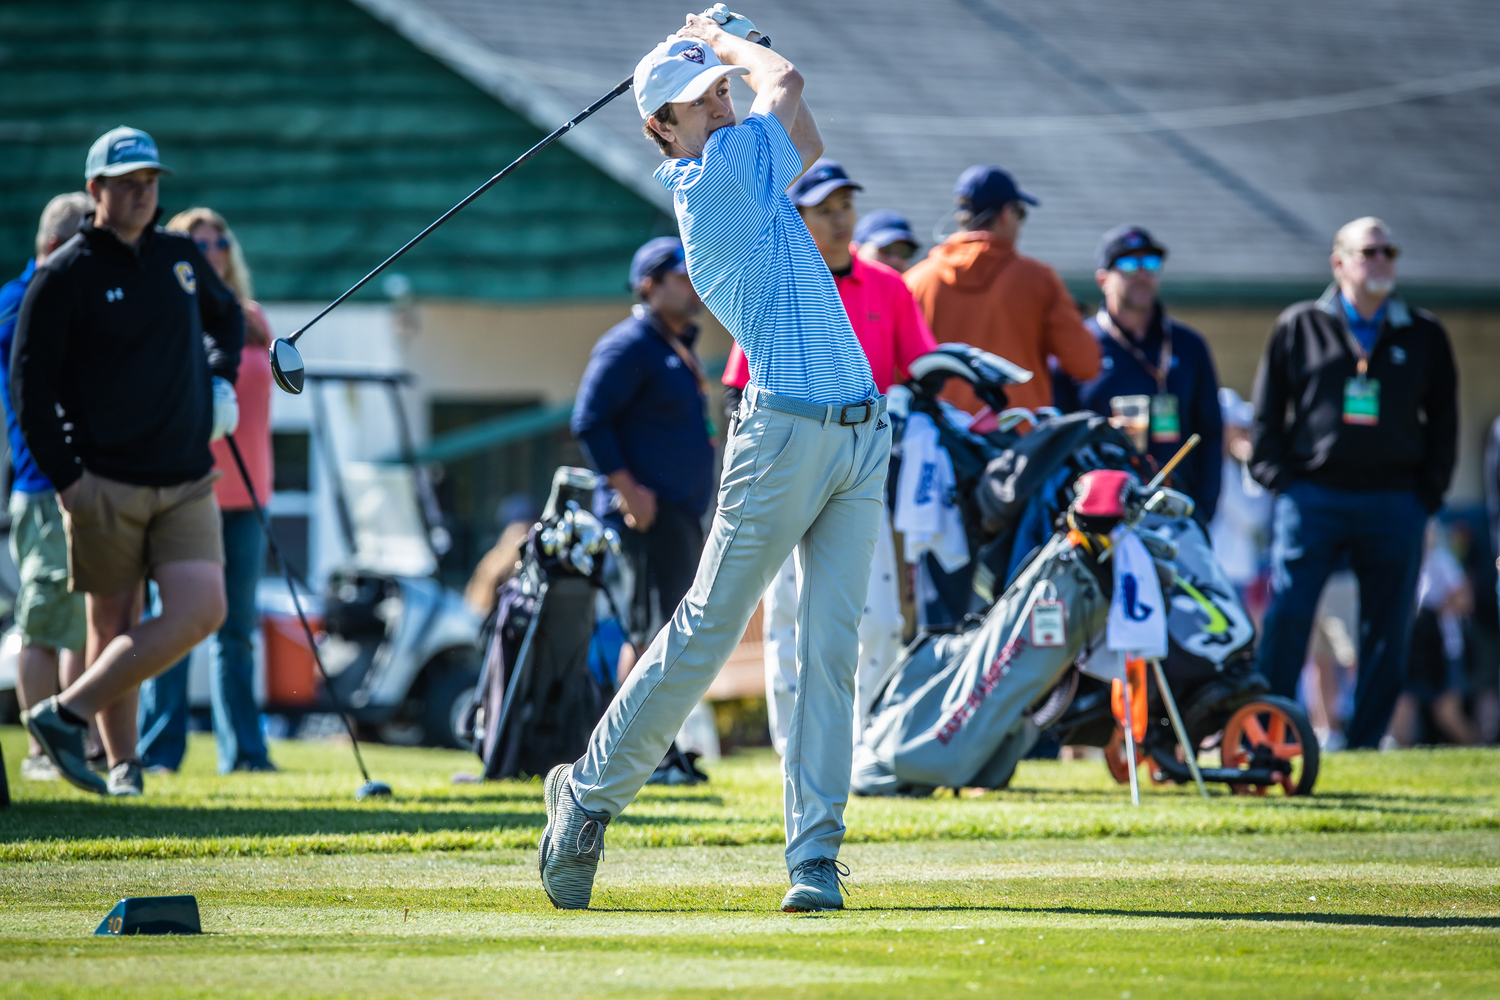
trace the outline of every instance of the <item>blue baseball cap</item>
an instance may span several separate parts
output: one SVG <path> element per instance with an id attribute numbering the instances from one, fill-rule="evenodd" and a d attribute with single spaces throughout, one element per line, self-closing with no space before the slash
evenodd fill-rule
<path id="1" fill-rule="evenodd" d="M 630 289 L 638 292 L 645 278 L 658 278 L 673 271 L 686 273 L 684 248 L 679 237 L 664 237 L 654 238 L 641 246 L 633 256 L 630 269 Z"/>
<path id="2" fill-rule="evenodd" d="M 1107 270 L 1121 257 L 1145 253 L 1154 253 L 1166 257 L 1168 250 L 1143 227 L 1132 225 L 1121 225 L 1104 234 L 1096 250 L 1096 263 L 1098 268 Z"/>
<path id="3" fill-rule="evenodd" d="M 823 158 L 815 162 L 787 191 L 792 203 L 799 207 L 810 207 L 819 204 L 836 190 L 847 187 L 853 190 L 863 190 L 862 186 L 851 180 L 841 164 L 831 159 Z"/>
<path id="4" fill-rule="evenodd" d="M 912 232 L 909 222 L 904 216 L 892 210 L 878 210 L 868 213 L 860 218 L 854 229 L 853 241 L 860 245 L 871 243 L 883 248 L 897 242 L 905 241 L 918 248 L 920 244 Z"/>
<path id="5" fill-rule="evenodd" d="M 142 169 L 155 169 L 168 173 L 173 172 L 159 161 L 158 148 L 153 138 L 144 131 L 122 125 L 103 134 L 93 143 L 87 155 L 85 179 L 90 180 L 98 176 L 114 177 Z"/>
<path id="6" fill-rule="evenodd" d="M 977 216 L 995 212 L 1011 202 L 1021 201 L 1037 207 L 1040 203 L 1038 199 L 1018 188 L 1011 174 L 995 165 L 975 165 L 965 170 L 959 177 L 955 185 L 954 194 L 959 208 L 966 210 Z"/>

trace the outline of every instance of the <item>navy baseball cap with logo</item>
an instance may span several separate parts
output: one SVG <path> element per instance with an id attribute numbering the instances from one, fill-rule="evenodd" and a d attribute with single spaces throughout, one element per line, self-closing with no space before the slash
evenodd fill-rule
<path id="1" fill-rule="evenodd" d="M 1010 173 L 995 165 L 975 165 L 965 170 L 956 181 L 954 194 L 959 208 L 972 212 L 975 216 L 996 212 L 1005 205 L 1015 201 L 1021 201 L 1034 206 L 1041 204 L 1037 198 L 1019 189 Z"/>
<path id="2" fill-rule="evenodd" d="M 1168 250 L 1143 227 L 1132 225 L 1122 225 L 1112 229 L 1103 235 L 1096 251 L 1096 263 L 1098 268 L 1106 270 L 1112 267 L 1116 260 L 1128 256 L 1151 253 L 1158 254 L 1165 259 Z"/>
<path id="3" fill-rule="evenodd" d="M 810 207 L 821 203 L 836 190 L 846 187 L 856 191 L 863 190 L 862 186 L 851 180 L 841 164 L 831 159 L 823 158 L 816 161 L 788 190 L 789 199 L 798 207 Z"/>
<path id="4" fill-rule="evenodd" d="M 630 269 L 630 289 L 638 292 L 645 278 L 659 278 L 670 272 L 686 273 L 685 254 L 681 239 L 663 236 L 650 240 L 639 248 L 633 257 Z"/>
<path id="5" fill-rule="evenodd" d="M 912 232 L 908 219 L 893 210 L 878 210 L 868 213 L 860 218 L 854 229 L 853 241 L 860 245 L 871 243 L 882 248 L 898 242 L 909 242 L 916 248 L 921 245 Z"/>
<path id="6" fill-rule="evenodd" d="M 87 155 L 85 179 L 90 180 L 98 176 L 113 177 L 144 169 L 155 169 L 168 173 L 173 172 L 159 161 L 158 149 L 154 139 L 144 131 L 122 125 L 102 134 L 92 145 Z"/>

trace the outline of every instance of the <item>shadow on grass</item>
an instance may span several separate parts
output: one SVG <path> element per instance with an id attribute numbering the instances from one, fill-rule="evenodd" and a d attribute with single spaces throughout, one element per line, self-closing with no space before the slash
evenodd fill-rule
<path id="1" fill-rule="evenodd" d="M 1500 917 L 1434 917 L 1328 912 L 1279 913 L 1251 912 L 1160 910 L 1137 910 L 1117 908 L 1060 906 L 1052 907 L 1002 906 L 875 906 L 858 908 L 867 912 L 997 912 L 1117 917 L 1282 923 L 1307 922 L 1336 925 L 1425 929 L 1430 928 L 1500 928 Z"/>
<path id="2" fill-rule="evenodd" d="M 468 809 L 464 810 L 290 807 L 271 808 L 255 805 L 212 805 L 189 807 L 84 800 L 76 801 L 18 802 L 0 816 L 0 844 L 55 839 L 85 840 L 98 838 L 189 839 L 231 837 L 373 834 L 429 834 L 441 832 L 486 832 L 515 829 L 541 829 L 546 821 L 539 802 L 534 809 Z M 615 821 L 620 827 L 678 827 L 704 824 L 703 817 L 656 814 L 645 810 L 635 815 L 626 814 Z M 735 823 L 727 817 L 716 821 L 719 825 Z"/>
<path id="3" fill-rule="evenodd" d="M 100 802 L 17 803 L 0 820 L 0 843 L 55 839 L 128 838 L 186 838 L 320 835 L 379 833 L 431 833 L 441 831 L 492 831 L 497 829 L 538 828 L 546 823 L 542 810 L 403 811 L 398 809 L 336 808 L 314 809 L 271 809 L 260 807 L 182 807 L 135 805 L 121 809 Z"/>

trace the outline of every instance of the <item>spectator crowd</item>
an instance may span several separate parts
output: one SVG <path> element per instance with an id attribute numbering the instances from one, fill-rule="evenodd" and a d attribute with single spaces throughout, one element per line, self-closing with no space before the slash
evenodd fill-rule
<path id="1" fill-rule="evenodd" d="M 819 159 L 787 191 L 835 284 L 879 393 L 905 382 L 913 360 L 944 343 L 972 344 L 1032 371 L 1032 380 L 1009 388 L 1011 407 L 1094 411 L 1130 429 L 1138 448 L 1160 466 L 1196 433 L 1203 442 L 1174 473 L 1173 485 L 1192 497 L 1223 568 L 1260 627 L 1259 667 L 1276 693 L 1304 698 L 1327 749 L 1497 740 L 1495 576 L 1482 555 L 1500 538 L 1500 420 L 1489 444 L 1489 523 L 1438 519 L 1457 457 L 1457 373 L 1448 335 L 1436 318 L 1395 293 L 1399 245 L 1381 219 L 1357 218 L 1333 234 L 1328 291 L 1284 310 L 1270 331 L 1250 401 L 1220 384 L 1207 339 L 1168 311 L 1160 288 L 1170 249 L 1143 226 L 1123 224 L 1101 235 L 1095 257 L 1099 307 L 1087 318 L 1054 268 L 1017 250 L 1023 227 L 1042 202 L 995 165 L 965 169 L 954 186 L 956 232 L 926 252 L 905 218 L 890 210 L 857 211 L 863 187 L 836 160 Z M 187 653 L 212 638 L 212 717 L 219 772 L 272 770 L 252 687 L 256 589 L 265 541 L 250 498 L 271 496 L 269 323 L 253 296 L 250 270 L 227 220 L 208 208 L 189 208 L 159 226 L 158 179 L 168 173 L 149 134 L 122 126 L 101 136 L 86 154 L 86 191 L 59 194 L 42 211 L 32 263 L 0 291 L 0 383 L 11 453 L 10 549 L 21 579 L 14 624 L 22 639 L 17 688 L 32 742 L 22 777 L 66 781 L 95 794 L 141 795 L 145 773 L 176 771 L 187 749 Z M 581 379 L 571 427 L 602 480 L 595 511 L 622 535 L 620 588 L 631 652 L 641 651 L 688 594 L 705 543 L 703 519 L 713 502 L 721 419 L 731 434 L 755 383 L 737 344 L 722 371 L 724 411 L 712 411 L 712 369 L 698 354 L 700 294 L 688 277 L 682 241 L 666 236 L 644 243 L 630 264 L 631 314 L 599 339 Z M 889 515 L 882 518 L 858 637 L 857 706 L 898 655 L 910 624 L 903 613 L 904 570 Z M 772 744 L 783 750 L 797 684 L 798 594 L 804 554 L 793 553 L 764 591 L 765 683 Z M 956 410 L 978 415 L 984 404 L 955 379 L 944 396 Z"/>

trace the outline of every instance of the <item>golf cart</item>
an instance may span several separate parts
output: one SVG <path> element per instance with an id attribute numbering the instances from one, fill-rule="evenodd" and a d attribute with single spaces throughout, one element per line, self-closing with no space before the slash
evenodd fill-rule
<path id="1" fill-rule="evenodd" d="M 468 745 L 458 734 L 459 719 L 470 704 L 479 673 L 478 636 L 481 622 L 457 593 L 436 579 L 437 560 L 450 544 L 432 487 L 417 459 L 400 391 L 413 377 L 402 371 L 325 365 L 306 371 L 311 388 L 313 442 L 329 484 L 346 560 L 328 575 L 320 610 L 313 603 L 308 610 L 321 621 L 320 651 L 335 694 L 365 735 L 391 743 L 461 748 Z M 384 388 L 399 435 L 399 461 L 340 463 L 333 449 L 324 390 L 328 382 Z M 267 710 L 296 720 L 333 710 L 333 701 L 314 679 L 313 662 L 294 616 L 266 614 Z"/>

